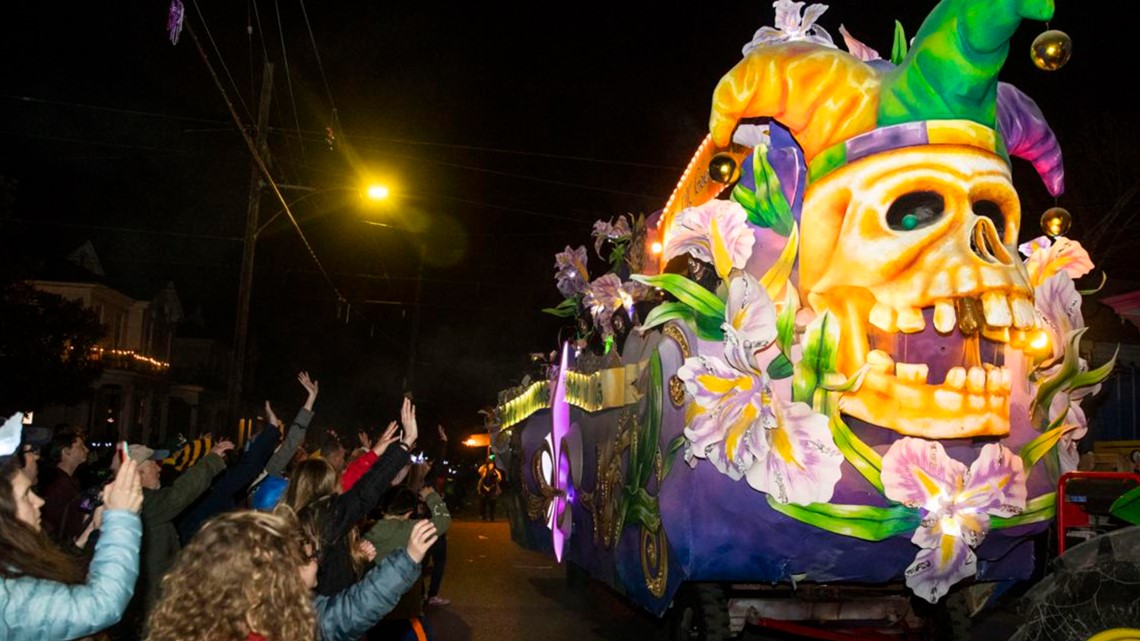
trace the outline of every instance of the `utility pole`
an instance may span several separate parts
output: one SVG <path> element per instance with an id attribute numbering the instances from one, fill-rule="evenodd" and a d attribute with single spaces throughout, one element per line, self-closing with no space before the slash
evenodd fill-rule
<path id="1" fill-rule="evenodd" d="M 255 250 L 259 225 L 259 214 L 262 179 L 256 159 L 252 164 L 245 236 L 238 292 L 237 313 L 235 324 L 233 353 L 231 361 L 227 403 L 226 426 L 236 430 L 237 422 L 240 417 L 240 405 L 244 379 L 250 301 L 253 282 Z M 267 141 L 269 107 L 271 102 L 274 65 L 267 61 L 264 65 L 256 133 L 257 153 L 269 166 L 269 156 Z"/>

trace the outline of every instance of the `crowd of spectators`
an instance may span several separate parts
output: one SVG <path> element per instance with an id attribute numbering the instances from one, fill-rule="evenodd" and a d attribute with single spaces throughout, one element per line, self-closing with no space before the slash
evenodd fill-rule
<path id="1" fill-rule="evenodd" d="M 438 492 L 448 435 L 439 427 L 440 451 L 428 462 L 414 462 L 411 456 L 419 437 L 415 406 L 405 397 L 399 418 L 373 439 L 362 430 L 352 451 L 333 437 L 304 450 L 320 385 L 303 372 L 297 377 L 308 397 L 288 428 L 266 402 L 264 427 L 243 447 L 207 435 L 166 452 L 126 441 L 103 453 L 91 451 L 82 433 L 63 425 L 53 431 L 24 425 L 20 413 L 5 420 L 0 437 L 0 638 L 9 640 L 68 639 L 183 641 L 238 641 L 398 639 L 430 639 L 424 607 L 448 605 L 438 592 L 446 560 L 446 533 L 452 517 Z M 430 585 L 421 575 L 425 563 L 432 566 Z"/>

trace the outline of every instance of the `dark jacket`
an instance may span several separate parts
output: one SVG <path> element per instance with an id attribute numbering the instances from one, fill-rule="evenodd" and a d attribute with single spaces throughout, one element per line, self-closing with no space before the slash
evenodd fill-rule
<path id="1" fill-rule="evenodd" d="M 135 592 L 143 596 L 145 608 L 148 612 L 157 599 L 159 586 L 163 576 L 173 563 L 181 547 L 174 519 L 207 490 L 213 478 L 225 468 L 225 460 L 217 454 L 207 454 L 178 477 L 171 486 L 154 490 L 144 489 L 144 501 L 141 515 L 144 529 L 142 564 L 139 589 Z"/>
<path id="2" fill-rule="evenodd" d="M 236 465 L 227 469 L 225 473 L 216 479 L 206 494 L 187 510 L 177 524 L 178 536 L 184 546 L 200 528 L 204 522 L 213 516 L 236 509 L 239 495 L 243 496 L 247 489 L 260 474 L 273 454 L 280 438 L 280 432 L 277 427 L 267 425 L 253 441 L 248 449 L 241 457 Z"/>
<path id="3" fill-rule="evenodd" d="M 329 499 L 321 509 L 325 510 L 320 519 L 321 555 L 317 591 L 321 595 L 332 596 L 342 591 L 357 580 L 347 540 L 350 529 L 376 506 L 392 481 L 403 467 L 410 462 L 410 455 L 404 448 L 394 445 L 389 447 L 365 475 L 345 493 Z"/>
<path id="4" fill-rule="evenodd" d="M 321 641 L 352 641 L 361 637 L 387 614 L 420 575 L 421 566 L 412 561 L 405 549 L 398 549 L 383 557 L 361 580 L 334 596 L 316 595 L 314 601 Z"/>
<path id="5" fill-rule="evenodd" d="M 41 509 L 42 530 L 62 545 L 70 546 L 86 527 L 87 515 L 78 508 L 82 494 L 82 487 L 76 477 L 57 467 L 53 467 L 42 473 L 40 494 L 45 503 Z"/>

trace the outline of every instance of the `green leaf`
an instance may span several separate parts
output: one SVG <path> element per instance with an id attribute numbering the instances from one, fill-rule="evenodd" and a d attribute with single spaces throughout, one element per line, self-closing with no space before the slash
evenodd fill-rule
<path id="1" fill-rule="evenodd" d="M 1065 434 L 1079 427 L 1074 425 L 1062 425 L 1040 435 L 1022 447 L 1019 454 L 1023 461 L 1026 473 L 1046 454 L 1053 449 Z"/>
<path id="2" fill-rule="evenodd" d="M 667 478 L 672 468 L 678 453 L 686 444 L 687 439 L 683 433 L 670 441 L 667 447 L 664 457 L 663 473 L 662 478 Z"/>
<path id="3" fill-rule="evenodd" d="M 873 485 L 881 494 L 884 490 L 881 479 L 882 459 L 881 455 L 857 437 L 843 421 L 838 411 L 833 411 L 829 423 L 836 445 L 844 455 L 845 459 L 855 467 L 865 479 Z"/>
<path id="4" fill-rule="evenodd" d="M 843 377 L 842 374 L 838 374 L 839 381 L 835 383 L 831 383 L 828 379 L 837 374 L 827 375 L 821 387 L 827 391 L 834 392 L 847 393 L 857 391 L 865 378 L 870 366 L 866 363 L 850 377 Z"/>
<path id="5" fill-rule="evenodd" d="M 771 496 L 767 496 L 768 504 L 777 511 L 797 520 L 834 533 L 870 541 L 878 541 L 913 532 L 921 520 L 918 510 L 899 505 L 885 508 L 881 507 L 814 503 L 806 506 L 778 503 Z"/>
<path id="6" fill-rule="evenodd" d="M 1086 372 L 1076 374 L 1069 382 L 1068 389 L 1076 389 L 1096 385 L 1104 381 L 1111 373 L 1114 368 L 1116 359 L 1119 353 L 1120 346 L 1118 345 L 1113 356 L 1110 360 L 1100 367 Z"/>
<path id="7" fill-rule="evenodd" d="M 906 56 L 908 47 L 904 29 L 901 23 L 896 20 L 891 58 L 891 62 L 896 65 L 900 64 Z"/>
<path id="8" fill-rule="evenodd" d="M 766 369 L 768 375 L 771 379 L 778 380 L 787 378 L 793 375 L 794 369 L 793 365 L 785 354 L 779 353 L 773 361 L 771 361 Z"/>
<path id="9" fill-rule="evenodd" d="M 1107 279 L 1107 275 L 1106 272 L 1102 272 L 1101 276 L 1102 276 L 1100 284 L 1096 287 L 1092 289 L 1086 290 L 1078 290 L 1078 293 L 1084 296 L 1088 296 L 1093 295 L 1101 291 L 1106 283 Z"/>
<path id="10" fill-rule="evenodd" d="M 1075 376 L 1079 373 L 1079 346 L 1081 337 L 1089 328 L 1080 328 L 1068 333 L 1066 337 L 1067 347 L 1064 354 L 1061 366 L 1056 374 L 1039 385 L 1035 398 L 1032 404 L 1032 422 L 1035 428 L 1039 430 L 1048 424 L 1048 411 L 1054 396 Z"/>
<path id="11" fill-rule="evenodd" d="M 650 357 L 644 411 L 635 450 L 631 451 L 630 470 L 631 474 L 630 481 L 633 488 L 644 488 L 649 481 L 654 469 L 656 455 L 658 451 L 662 411 L 662 370 L 659 351 L 655 350 Z"/>
<path id="12" fill-rule="evenodd" d="M 834 371 L 840 335 L 840 326 L 830 311 L 826 311 L 808 325 L 804 335 L 802 359 L 795 364 L 795 375 L 793 381 L 793 400 L 800 402 L 811 402 L 815 389 L 820 383 L 824 374 Z"/>
<path id="13" fill-rule="evenodd" d="M 698 314 L 723 319 L 725 315 L 725 302 L 694 281 L 677 274 L 662 274 L 650 276 L 635 274 L 632 279 L 652 287 L 656 287 L 666 290 L 680 301 L 692 308 Z"/>
<path id="14" fill-rule="evenodd" d="M 1055 516 L 1056 493 L 1052 492 L 1038 496 L 1028 501 L 1025 509 L 1019 515 L 1008 517 L 991 516 L 991 529 L 1001 529 L 1050 520 Z"/>
<path id="15" fill-rule="evenodd" d="M 631 493 L 627 492 L 627 500 L 625 504 L 625 515 L 624 524 L 640 524 L 651 530 L 657 530 L 660 526 L 660 510 L 657 498 L 648 494 L 644 489 L 640 489 Z"/>
<path id="16" fill-rule="evenodd" d="M 692 327 L 695 314 L 691 307 L 679 302 L 666 302 L 659 305 L 649 312 L 639 329 L 645 331 L 666 323 L 672 320 L 683 320 Z"/>
<path id="17" fill-rule="evenodd" d="M 761 144 L 754 149 L 752 159 L 755 187 L 754 192 L 738 184 L 730 196 L 747 211 L 750 222 L 759 226 L 771 229 L 785 238 L 790 234 L 794 221 L 794 217 L 790 205 L 785 197 L 777 175 L 767 158 L 768 146 Z"/>
<path id="18" fill-rule="evenodd" d="M 688 324 L 700 339 L 708 341 L 719 342 L 724 340 L 724 333 L 722 328 L 723 320 L 719 318 L 696 314 L 694 320 Z"/>
<path id="19" fill-rule="evenodd" d="M 1140 485 L 1118 497 L 1113 503 L 1110 508 L 1110 514 L 1118 518 L 1134 525 L 1140 525 Z"/>
<path id="20" fill-rule="evenodd" d="M 788 282 L 785 292 L 784 304 L 777 318 L 777 345 L 782 354 L 790 361 L 791 357 L 791 349 L 794 341 L 795 317 L 799 307 L 799 296 L 792 284 Z"/>
<path id="21" fill-rule="evenodd" d="M 577 299 L 569 298 L 563 300 L 560 304 L 553 308 L 545 308 L 541 311 L 559 317 L 574 317 L 577 313 Z"/>

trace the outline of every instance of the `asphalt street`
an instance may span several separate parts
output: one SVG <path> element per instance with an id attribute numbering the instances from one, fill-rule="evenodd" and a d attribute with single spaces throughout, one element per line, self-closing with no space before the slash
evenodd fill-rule
<path id="1" fill-rule="evenodd" d="M 623 597 L 597 582 L 573 588 L 568 585 L 564 569 L 551 556 L 522 549 L 511 540 L 508 523 L 501 518 L 495 522 L 461 519 L 454 520 L 449 537 L 448 560 L 441 595 L 452 600 L 450 606 L 428 607 L 427 618 L 433 641 L 600 641 L 655 638 L 661 635 L 663 624 L 626 601 Z M 973 638 L 979 641 L 1007 639 L 1017 627 L 1017 618 L 1009 611 L 994 611 L 975 619 Z M 750 628 L 743 637 L 749 641 L 768 637 Z"/>

